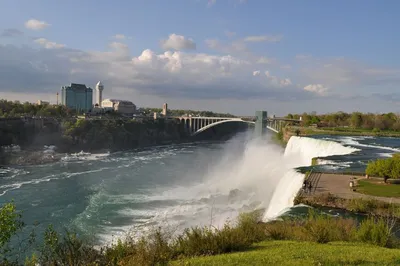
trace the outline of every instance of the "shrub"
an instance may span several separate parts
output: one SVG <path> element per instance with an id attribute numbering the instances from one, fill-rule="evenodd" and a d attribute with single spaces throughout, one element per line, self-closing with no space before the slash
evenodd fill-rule
<path id="1" fill-rule="evenodd" d="M 352 239 L 356 226 L 355 222 L 350 219 L 345 219 L 341 217 L 335 218 L 329 216 L 324 214 L 317 214 L 314 210 L 310 210 L 308 218 L 304 226 L 305 232 L 309 239 L 318 243 L 327 243 L 333 241 L 347 241 Z"/>
<path id="2" fill-rule="evenodd" d="M 387 222 L 382 218 L 376 219 L 370 216 L 370 218 L 363 220 L 360 225 L 359 229 L 357 232 L 357 236 L 359 241 L 365 242 L 384 247 L 390 247 L 392 242 L 393 234 L 392 229 Z"/>
<path id="3" fill-rule="evenodd" d="M 132 242 L 124 247 L 120 245 L 117 247 L 123 252 L 119 255 L 126 255 L 120 259 L 118 257 L 118 265 L 141 265 L 145 266 L 149 265 L 166 265 L 168 261 L 172 259 L 173 255 L 173 249 L 169 242 L 171 238 L 170 234 L 163 232 L 160 227 L 152 232 L 146 237 L 142 237 L 138 242 Z M 110 254 L 110 251 L 107 252 Z"/>
<path id="4" fill-rule="evenodd" d="M 52 226 L 49 226 L 45 232 L 44 239 L 44 243 L 41 249 L 40 255 L 38 259 L 40 265 L 94 265 L 105 264 L 104 257 L 101 252 L 86 243 L 75 234 L 67 231 L 63 236 L 54 230 Z"/>
<path id="5" fill-rule="evenodd" d="M 18 256 L 18 254 L 11 254 L 12 250 L 10 246 L 11 239 L 16 235 L 19 230 L 21 230 L 24 225 L 21 219 L 21 213 L 17 212 L 16 207 L 14 203 L 7 203 L 0 207 L 0 259 L 5 265 L 12 264 L 8 258 L 15 256 L 14 255 Z"/>
<path id="6" fill-rule="evenodd" d="M 267 223 L 265 229 L 267 237 L 268 237 L 273 240 L 287 240 L 294 239 L 295 235 L 293 234 L 295 230 L 298 226 L 295 221 L 272 221 L 274 222 Z"/>

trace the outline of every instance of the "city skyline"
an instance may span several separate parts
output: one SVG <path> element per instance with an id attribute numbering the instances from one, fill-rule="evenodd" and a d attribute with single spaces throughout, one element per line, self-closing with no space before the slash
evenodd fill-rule
<path id="1" fill-rule="evenodd" d="M 128 99 L 140 106 L 161 106 L 165 101 L 176 109 L 210 110 L 241 115 L 254 114 L 254 110 L 267 110 L 271 113 L 282 115 L 292 112 L 316 111 L 320 113 L 339 111 L 399 112 L 400 55 L 395 52 L 400 43 L 400 37 L 393 33 L 400 19 L 396 14 L 400 7 L 400 2 L 392 0 L 381 2 L 370 0 L 323 2 L 315 0 L 305 1 L 208 0 L 168 1 L 122 1 L 118 6 L 108 1 L 91 1 L 79 2 L 75 0 L 57 3 L 47 0 L 36 3 L 26 0 L 17 1 L 3 0 L 0 14 L 0 98 L 34 102 L 38 100 L 56 102 L 56 93 L 64 84 L 75 83 L 85 84 L 93 89 L 100 79 L 104 85 L 103 98 Z"/>

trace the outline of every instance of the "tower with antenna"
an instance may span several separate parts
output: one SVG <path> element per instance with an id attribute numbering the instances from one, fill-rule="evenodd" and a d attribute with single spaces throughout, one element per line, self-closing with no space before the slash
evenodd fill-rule
<path id="1" fill-rule="evenodd" d="M 104 89 L 104 87 L 100 80 L 96 85 L 96 105 L 97 103 L 100 108 L 102 104 L 102 93 Z"/>

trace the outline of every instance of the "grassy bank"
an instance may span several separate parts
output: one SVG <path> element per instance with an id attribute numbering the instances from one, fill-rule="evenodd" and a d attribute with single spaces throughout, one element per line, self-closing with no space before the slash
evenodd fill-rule
<path id="1" fill-rule="evenodd" d="M 237 221 L 225 224 L 222 228 L 206 227 L 198 227 L 187 229 L 182 233 L 174 236 L 165 229 L 158 228 L 139 239 L 128 238 L 96 250 L 93 245 L 82 240 L 75 234 L 59 234 L 50 227 L 45 233 L 43 243 L 34 243 L 36 252 L 27 258 L 20 258 L 20 250 L 10 248 L 9 241 L 14 237 L 18 238 L 18 231 L 22 225 L 18 223 L 20 216 L 16 214 L 12 205 L 6 205 L 0 213 L 0 261 L 5 265 L 22 265 L 21 260 L 27 265 L 163 265 L 171 264 L 180 265 L 202 264 L 213 265 L 245 264 L 256 265 L 252 261 L 259 264 L 264 263 L 276 263 L 275 265 L 305 265 L 300 263 L 317 262 L 321 261 L 334 263 L 342 261 L 341 253 L 349 253 L 344 258 L 344 262 L 353 263 L 357 262 L 392 263 L 395 258 L 400 258 L 399 241 L 394 235 L 396 219 L 370 217 L 359 223 L 355 220 L 346 218 L 330 216 L 311 211 L 307 217 L 299 219 L 287 219 L 265 223 L 260 222 L 262 212 L 258 211 L 240 215 Z M 372 256 L 360 257 L 364 252 L 359 248 L 365 248 L 372 254 L 380 254 L 380 256 Z M 392 248 L 392 250 L 382 248 Z"/>
<path id="2" fill-rule="evenodd" d="M 379 216 L 392 216 L 400 218 L 400 206 L 397 204 L 390 203 L 373 199 L 369 199 L 355 198 L 349 199 L 341 198 L 329 193 L 324 193 L 309 197 L 302 196 L 300 195 L 295 198 L 295 204 L 305 204 L 314 207 L 329 207 L 343 209 L 352 212 L 365 214 Z"/>
<path id="3" fill-rule="evenodd" d="M 182 260 L 171 263 L 173 265 L 400 265 L 400 250 L 381 248 L 361 243 L 337 242 L 332 242 L 328 244 L 321 244 L 310 242 L 286 241 L 267 241 L 253 245 L 250 251 L 226 254 L 210 257 L 201 257 Z"/>
<path id="4" fill-rule="evenodd" d="M 370 180 L 363 179 L 365 180 L 360 180 L 358 181 L 357 192 L 369 195 L 383 197 L 393 197 L 400 198 L 400 184 L 392 183 L 384 183 L 383 179 L 368 179 Z"/>

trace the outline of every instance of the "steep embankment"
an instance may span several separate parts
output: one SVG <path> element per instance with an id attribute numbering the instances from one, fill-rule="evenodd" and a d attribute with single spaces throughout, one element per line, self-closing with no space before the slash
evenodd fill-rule
<path id="1" fill-rule="evenodd" d="M 59 159 L 57 154 L 46 152 L 46 156 L 42 155 L 44 146 L 56 146 L 56 153 L 68 153 L 84 151 L 90 152 L 127 150 L 142 147 L 188 141 L 209 140 L 222 140 L 230 137 L 238 132 L 248 127 L 242 123 L 227 123 L 213 127 L 192 138 L 183 124 L 178 120 L 161 119 L 155 120 L 151 119 L 145 120 L 121 119 L 103 119 L 99 120 L 73 119 L 55 120 L 57 119 L 20 119 L 6 119 L 0 120 L 0 147 L 14 145 L 18 145 L 22 150 L 17 154 L 8 152 L 4 153 L 4 149 L 0 149 L 0 165 L 9 163 L 16 164 L 24 164 L 24 162 L 31 164 L 55 161 Z"/>

